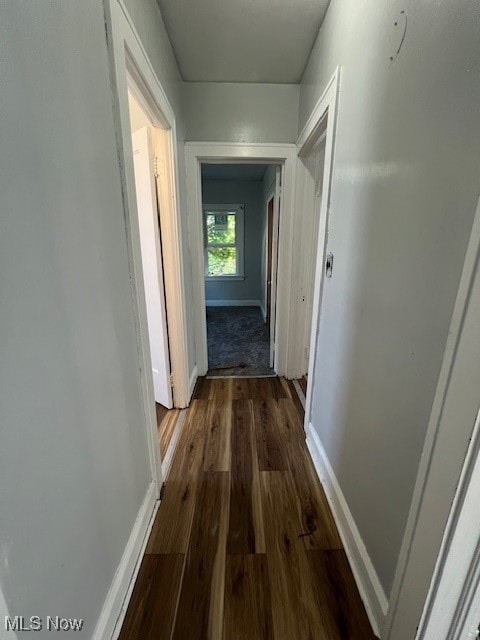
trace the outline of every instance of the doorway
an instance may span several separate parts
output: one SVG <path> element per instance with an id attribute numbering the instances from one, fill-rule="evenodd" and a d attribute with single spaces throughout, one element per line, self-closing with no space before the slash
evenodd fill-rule
<path id="1" fill-rule="evenodd" d="M 275 311 L 274 356 L 273 370 L 277 375 L 293 377 L 291 371 L 295 368 L 294 343 L 293 337 L 295 330 L 296 311 L 291 307 L 292 291 L 292 264 L 294 231 L 296 146 L 292 144 L 249 143 L 229 143 L 185 142 L 186 164 L 188 222 L 193 271 L 193 299 L 195 311 L 195 342 L 197 375 L 204 376 L 208 371 L 208 347 L 207 343 L 205 273 L 205 259 L 201 164 L 275 164 L 279 167 L 278 180 L 280 192 L 277 197 L 279 222 L 278 245 L 278 261 Z"/>
<path id="2" fill-rule="evenodd" d="M 271 310 L 272 292 L 272 285 L 271 281 L 272 277 L 273 253 L 273 236 L 274 214 L 274 197 L 271 197 L 268 202 L 267 207 L 267 267 L 266 298 L 266 324 L 269 325 L 271 318 L 272 308 Z"/>
<path id="3" fill-rule="evenodd" d="M 301 284 L 301 297 L 304 308 L 303 324 L 301 328 L 302 344 L 302 352 L 301 375 L 294 383 L 303 406 L 305 406 L 308 389 L 308 374 L 310 357 L 315 357 L 315 352 L 311 353 L 310 344 L 315 338 L 316 332 L 312 333 L 312 327 L 314 311 L 315 281 L 318 260 L 322 260 L 318 245 L 320 220 L 322 215 L 322 199 L 324 179 L 326 130 L 328 118 L 324 118 L 323 128 L 319 133 L 317 141 L 307 154 L 299 159 L 301 165 L 305 173 L 308 186 L 305 192 L 305 204 L 304 208 L 302 253 L 301 257 L 303 278 Z M 315 368 L 311 373 L 312 381 L 315 374 Z M 328 211 L 324 211 L 323 215 L 328 215 Z M 326 220 L 326 229 L 328 229 L 328 220 Z"/>
<path id="4" fill-rule="evenodd" d="M 301 301 L 304 305 L 303 328 L 303 351 L 305 360 L 301 364 L 300 380 L 294 381 L 305 408 L 305 430 L 307 434 L 307 442 L 312 451 L 312 417 L 315 411 L 321 411 L 321 407 L 316 406 L 314 389 L 323 383 L 318 377 L 318 366 L 321 357 L 318 341 L 321 329 L 322 307 L 327 286 L 332 296 L 335 270 L 332 239 L 329 233 L 331 210 L 331 184 L 334 155 L 339 79 L 338 68 L 328 84 L 298 140 L 297 188 L 301 195 L 299 206 L 303 212 L 301 236 L 304 243 L 302 272 L 303 276 L 303 287 L 300 292 Z"/>
<path id="5" fill-rule="evenodd" d="M 183 274 L 183 254 L 180 213 L 177 203 L 178 185 L 178 171 L 175 115 L 161 86 L 136 36 L 122 12 L 115 7 L 112 14 L 112 36 L 115 83 L 118 93 L 118 108 L 115 112 L 119 159 L 119 177 L 122 182 L 127 250 L 129 257 L 131 294 L 134 305 L 134 319 L 137 336 L 139 379 L 146 420 L 145 425 L 155 496 L 158 498 L 169 467 L 169 461 L 181 428 L 181 414 L 175 423 L 169 443 L 160 453 L 158 423 L 163 411 L 156 412 L 159 386 L 154 380 L 154 368 L 160 373 L 164 387 L 166 408 L 173 405 L 179 410 L 188 405 L 190 385 L 186 311 L 186 295 Z M 147 305 L 147 290 L 154 291 L 155 287 L 149 287 L 144 277 L 145 260 L 141 225 L 150 224 L 150 257 L 157 261 L 157 269 L 149 272 L 156 285 L 156 309 L 164 310 L 165 321 L 160 323 L 157 316 L 157 335 L 162 336 L 159 342 L 151 338 Z M 163 350 L 163 367 L 154 367 L 151 346 Z M 144 198 L 147 204 L 144 210 L 150 214 L 141 221 L 137 204 Z M 132 123 L 133 99 L 137 104 L 140 122 Z M 135 177 L 143 171 L 142 185 L 139 190 Z M 147 128 L 136 139 L 132 139 L 132 131 L 136 133 L 143 127 Z M 158 270 L 160 264 L 163 268 L 163 278 Z"/>
<path id="6" fill-rule="evenodd" d="M 132 144 L 142 265 L 153 381 L 155 402 L 170 410 L 173 406 L 172 390 L 170 380 L 171 372 L 165 295 L 161 232 L 158 207 L 157 184 L 155 166 L 155 128 L 130 91 L 129 94 L 129 106 L 132 135 Z"/>
<path id="7" fill-rule="evenodd" d="M 161 459 L 165 460 L 173 434 L 178 411 L 168 411 L 173 408 L 172 379 L 165 291 L 165 284 L 161 224 L 159 208 L 159 191 L 161 187 L 158 180 L 158 171 L 155 165 L 158 156 L 156 150 L 160 133 L 129 89 L 128 100 L 132 140 L 133 159 L 142 268 L 147 320 L 153 386 L 156 409 L 158 439 Z"/>
<path id="8" fill-rule="evenodd" d="M 278 166 L 273 164 L 239 164 L 201 163 L 201 176 L 205 303 L 209 376 L 274 376 L 275 287 L 277 264 L 278 230 L 278 198 L 275 191 Z"/>

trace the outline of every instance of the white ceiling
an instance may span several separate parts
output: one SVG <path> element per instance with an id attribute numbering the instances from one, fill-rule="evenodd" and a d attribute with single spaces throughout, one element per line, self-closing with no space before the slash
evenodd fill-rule
<path id="1" fill-rule="evenodd" d="M 202 163 L 201 168 L 201 175 L 203 180 L 239 180 L 258 181 L 262 180 L 265 172 L 268 165 L 254 164 L 214 164 Z"/>
<path id="2" fill-rule="evenodd" d="M 205 82 L 209 81 L 228 82 L 294 83 L 299 82 L 330 0 L 158 0 L 184 81 Z"/>

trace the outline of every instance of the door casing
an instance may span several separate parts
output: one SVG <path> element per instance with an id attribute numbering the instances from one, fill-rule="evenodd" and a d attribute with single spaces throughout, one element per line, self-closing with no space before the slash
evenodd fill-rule
<path id="1" fill-rule="evenodd" d="M 132 133 L 132 139 L 140 237 L 149 340 L 155 401 L 169 409 L 173 407 L 169 347 L 164 284 L 164 275 L 162 243 L 154 161 L 155 154 L 152 142 L 152 132 L 150 127 L 145 126 Z"/>
<path id="2" fill-rule="evenodd" d="M 480 609 L 477 604 L 468 607 L 469 598 L 479 593 L 480 578 L 479 543 L 473 553 L 472 532 L 478 537 L 477 508 L 466 513 L 464 509 L 472 481 L 478 480 L 479 474 L 475 474 L 475 466 L 480 450 L 480 437 L 478 423 L 480 376 L 480 353 L 478 337 L 478 326 L 480 322 L 480 202 L 479 198 L 447 339 L 406 527 L 389 602 L 389 608 L 382 636 L 386 640 L 403 640 L 406 636 L 422 640 L 436 640 L 439 629 L 446 626 L 449 640 L 457 640 L 470 637 L 471 614 L 480 618 Z M 465 522 L 467 534 L 463 535 L 459 546 L 455 541 Z M 478 503 L 478 485 L 475 490 Z"/>
<path id="3" fill-rule="evenodd" d="M 335 142 L 337 110 L 340 70 L 337 68 L 311 115 L 297 141 L 297 146 L 299 161 L 297 176 L 297 208 L 300 212 L 305 209 L 307 193 L 312 206 L 317 206 L 317 199 L 309 196 L 316 191 L 315 179 L 308 171 L 300 158 L 310 155 L 321 142 L 325 139 L 325 152 L 322 189 L 319 215 L 318 234 L 316 245 L 316 265 L 314 282 L 312 308 L 313 308 L 308 364 L 308 382 L 305 409 L 305 430 L 308 432 L 310 426 L 317 345 L 317 339 L 321 317 L 322 299 L 324 279 L 324 268 L 328 236 L 328 221 L 331 211 L 331 187 Z M 303 235 L 307 234 L 309 229 L 303 229 Z M 301 327 L 299 325 L 299 333 L 302 334 Z M 299 301 L 299 307 L 303 301 Z"/>
<path id="4" fill-rule="evenodd" d="M 187 178 L 187 205 L 189 213 L 189 227 L 190 247 L 192 259 L 196 356 L 196 363 L 199 375 L 206 375 L 208 368 L 208 359 L 205 305 L 204 260 L 201 173 L 201 163 L 234 164 L 276 164 L 280 166 L 281 176 L 281 192 L 279 218 L 278 264 L 276 294 L 275 338 L 276 342 L 274 362 L 274 369 L 277 374 L 292 378 L 294 370 L 293 363 L 295 359 L 295 335 L 293 331 L 295 311 L 291 304 L 292 292 L 296 287 L 297 270 L 293 254 L 294 218 L 294 199 L 296 156 L 296 148 L 294 144 L 276 144 L 187 142 L 185 146 Z"/>
<path id="5" fill-rule="evenodd" d="M 130 119 L 128 101 L 128 90 L 132 93 L 157 130 L 156 150 L 160 157 L 163 172 L 162 189 L 167 205 L 160 203 L 162 233 L 165 239 L 163 256 L 164 264 L 167 317 L 169 329 L 169 339 L 175 406 L 182 408 L 188 405 L 190 393 L 187 345 L 187 329 L 181 224 L 178 200 L 179 193 L 177 147 L 176 118 L 162 85 L 155 73 L 134 26 L 122 2 L 115 0 L 108 0 L 105 5 L 109 12 L 106 18 L 111 27 L 111 46 L 109 50 L 112 86 L 117 99 L 113 106 L 116 129 L 120 176 L 122 181 L 127 251 L 130 263 L 133 310 L 137 334 L 139 377 L 146 420 L 147 439 L 152 479 L 156 486 L 156 495 L 159 499 L 163 478 L 157 436 L 157 426 L 150 353 L 137 212 Z"/>
<path id="6" fill-rule="evenodd" d="M 272 272 L 273 252 L 273 237 L 274 215 L 274 196 L 271 196 L 267 204 L 267 234 L 266 243 L 267 241 L 266 254 L 267 263 L 266 266 L 266 285 L 265 292 L 266 290 L 265 311 L 266 315 L 265 320 L 267 325 L 270 325 L 271 315 Z"/>

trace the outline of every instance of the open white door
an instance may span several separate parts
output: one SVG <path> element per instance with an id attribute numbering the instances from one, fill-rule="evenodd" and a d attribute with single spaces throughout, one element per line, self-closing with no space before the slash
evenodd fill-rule
<path id="1" fill-rule="evenodd" d="M 170 377 L 170 366 L 162 258 L 154 170 L 153 150 L 148 128 L 144 127 L 132 134 L 133 153 L 140 240 L 149 338 L 153 377 L 155 401 L 168 408 L 173 408 Z"/>
<path id="2" fill-rule="evenodd" d="M 305 227 L 310 230 L 312 239 L 317 239 L 319 230 L 324 168 L 325 156 L 325 138 L 323 138 L 310 155 L 303 159 L 305 166 L 314 178 L 313 204 L 304 211 L 305 219 Z M 306 310 L 304 316 L 304 355 L 305 359 L 304 370 L 308 373 L 311 334 L 315 288 L 315 281 L 317 257 L 317 243 L 313 242 L 302 248 L 304 264 L 304 280 L 302 284 L 302 294 L 306 302 Z"/>
<path id="3" fill-rule="evenodd" d="M 271 302 L 270 325 L 270 367 L 274 367 L 276 344 L 276 309 L 277 287 L 278 255 L 279 223 L 280 200 L 281 194 L 281 169 L 278 165 L 276 169 L 275 192 L 274 202 L 273 223 L 272 261 L 271 288 Z"/>

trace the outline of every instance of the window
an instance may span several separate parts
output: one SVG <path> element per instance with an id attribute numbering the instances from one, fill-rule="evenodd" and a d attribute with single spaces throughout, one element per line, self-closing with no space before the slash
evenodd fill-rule
<path id="1" fill-rule="evenodd" d="M 211 280 L 243 279 L 244 274 L 243 257 L 243 242 L 244 236 L 243 221 L 243 205 L 239 204 L 232 205 L 204 205 L 204 212 L 205 273 L 205 277 Z"/>

